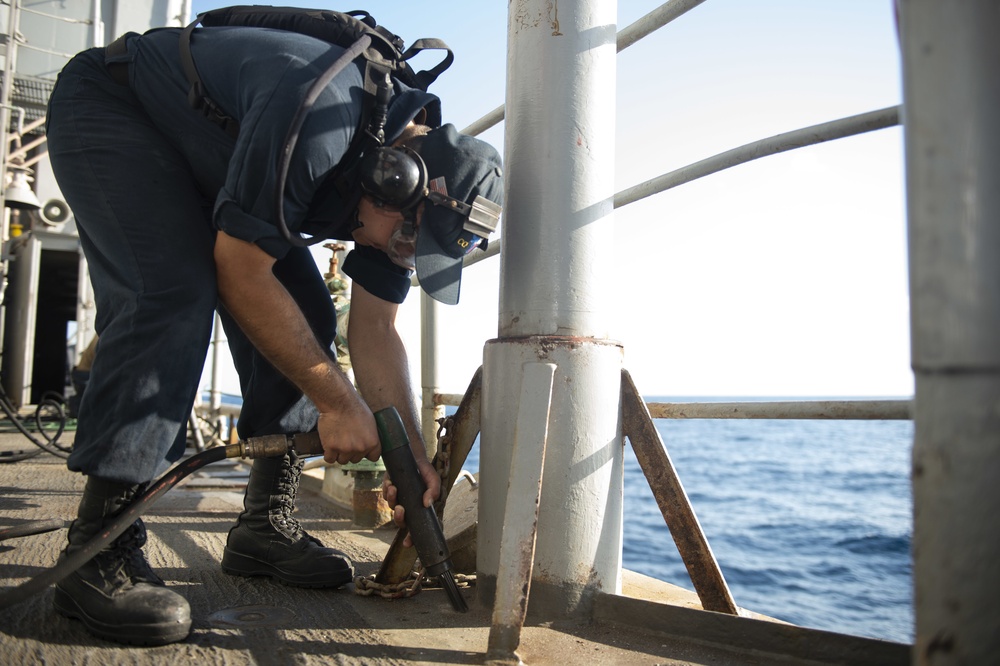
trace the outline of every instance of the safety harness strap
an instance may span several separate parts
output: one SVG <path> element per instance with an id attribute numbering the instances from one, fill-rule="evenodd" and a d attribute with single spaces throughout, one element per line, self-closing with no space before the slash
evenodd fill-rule
<path id="1" fill-rule="evenodd" d="M 193 31 L 201 21 L 200 16 L 185 27 L 180 36 L 180 57 L 183 70 L 190 84 L 188 96 L 188 102 L 193 109 L 201 112 L 209 121 L 218 126 L 230 136 L 235 139 L 239 133 L 239 123 L 229 115 L 213 100 L 206 93 L 191 51 L 191 40 Z"/>

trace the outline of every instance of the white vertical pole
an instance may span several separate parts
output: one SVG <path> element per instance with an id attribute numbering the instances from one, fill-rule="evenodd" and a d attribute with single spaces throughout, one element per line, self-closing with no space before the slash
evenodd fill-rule
<path id="1" fill-rule="evenodd" d="M 506 498 L 506 514 L 500 553 L 500 566 L 497 577 L 496 594 L 488 642 L 487 659 L 504 661 L 521 660 L 516 654 L 527 609 L 537 533 L 537 523 L 549 423 L 552 385 L 556 368 L 555 364 L 529 363 L 523 369 L 522 397 L 516 417 L 517 422 L 511 455 L 523 463 L 523 474 L 511 475 Z"/>
<path id="2" fill-rule="evenodd" d="M 10 263 L 6 257 L 10 238 L 10 219 L 11 211 L 7 208 L 4 195 L 7 185 L 8 131 L 10 126 L 12 109 L 10 101 L 16 64 L 18 8 L 18 0 L 10 0 L 6 24 L 3 78 L 0 84 L 0 246 L 3 256 L 0 260 L 0 306 L 6 302 L 6 293 Z M 6 307 L 0 307 L 0 351 L 2 350 L 7 333 L 8 319 Z M 7 389 L 9 393 L 12 387 L 8 385 Z"/>
<path id="3" fill-rule="evenodd" d="M 77 284 L 78 283 L 76 316 L 77 326 L 75 347 L 76 351 L 73 365 L 77 365 L 81 359 L 81 355 L 96 334 L 95 313 L 96 308 L 92 284 L 90 283 L 89 267 L 81 250 L 78 249 L 79 262 Z"/>
<path id="4" fill-rule="evenodd" d="M 901 28 L 904 62 L 904 118 L 907 177 L 912 353 L 916 384 L 913 464 L 916 631 L 914 663 L 941 665 L 995 663 L 1000 653 L 997 594 L 1000 589 L 1000 484 L 1000 296 L 1000 133 L 996 125 L 1000 99 L 1000 43 L 995 33 L 1000 21 L 1000 4 L 992 0 L 967 0 L 944 3 L 933 0 L 907 0 L 901 3 Z"/>
<path id="5" fill-rule="evenodd" d="M 445 417 L 445 406 L 435 405 L 434 395 L 440 392 L 438 358 L 438 303 L 421 290 L 421 428 L 427 454 L 432 459 L 437 450 L 437 419 Z"/>
<path id="6" fill-rule="evenodd" d="M 9 238 L 9 212 L 6 208 L 4 194 L 7 187 L 7 165 L 9 153 L 8 149 L 10 138 L 8 134 L 11 122 L 11 115 L 14 109 L 11 105 L 11 97 L 13 90 L 13 80 L 16 73 L 17 43 L 16 37 L 19 29 L 20 5 L 19 0 L 10 0 L 9 4 L 5 38 L 4 66 L 2 83 L 0 83 L 0 214 L 4 215 L 2 237 L 0 241 L 5 243 Z M 3 266 L 6 270 L 6 260 Z"/>
<path id="7" fill-rule="evenodd" d="M 94 0 L 92 7 L 92 38 L 94 47 L 101 47 L 106 45 L 104 34 L 105 34 L 101 8 L 101 0 Z"/>
<path id="8" fill-rule="evenodd" d="M 220 412 L 222 400 L 221 385 L 221 360 L 222 346 L 225 341 L 221 316 L 216 312 L 214 318 L 212 342 L 212 348 L 210 382 L 210 407 L 213 423 L 218 428 L 221 424 L 221 417 Z"/>
<path id="9" fill-rule="evenodd" d="M 485 349 L 478 560 L 480 600 L 489 604 L 494 596 L 508 479 L 519 474 L 520 460 L 512 460 L 515 419 L 525 363 L 556 364 L 547 452 L 544 466 L 531 597 L 531 608 L 543 614 L 584 615 L 595 592 L 620 590 L 621 562 L 622 450 L 620 412 L 621 345 L 608 340 L 610 278 L 601 268 L 613 241 L 616 2 L 596 0 L 514 0 L 509 4 L 505 158 L 506 182 L 498 339 L 490 342 Z"/>

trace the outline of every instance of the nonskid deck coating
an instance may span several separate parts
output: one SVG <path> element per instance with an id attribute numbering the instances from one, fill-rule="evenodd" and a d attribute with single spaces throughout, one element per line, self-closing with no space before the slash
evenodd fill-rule
<path id="1" fill-rule="evenodd" d="M 425 590 L 412 598 L 394 601 L 354 594 L 352 585 L 339 590 L 314 590 L 288 587 L 260 578 L 250 579 L 225 575 L 219 566 L 227 532 L 242 507 L 243 464 L 227 461 L 204 468 L 162 498 L 144 517 L 149 529 L 148 559 L 170 587 L 187 598 L 192 607 L 193 633 L 183 642 L 155 648 L 134 648 L 91 637 L 78 622 L 58 616 L 51 607 L 52 588 L 15 607 L 0 611 L 0 664 L 198 664 L 228 666 L 247 664 L 477 664 L 484 663 L 491 612 L 476 601 L 473 587 L 464 591 L 471 609 L 467 615 L 454 612 L 442 590 Z M 618 627 L 558 623 L 524 627 L 519 653 L 527 664 L 757 664 L 763 661 Z M 48 518 L 73 519 L 83 485 L 83 477 L 65 470 L 65 462 L 45 453 L 28 461 L 0 465 L 0 528 Z M 311 492 L 300 492 L 298 515 L 309 531 L 327 544 L 349 553 L 359 574 L 375 573 L 393 535 L 392 530 L 363 530 L 352 527 L 350 514 Z M 65 539 L 64 530 L 0 542 L 0 592 L 8 590 L 54 564 Z M 30 445 L 21 435 L 0 434 L 0 450 L 24 449 Z"/>

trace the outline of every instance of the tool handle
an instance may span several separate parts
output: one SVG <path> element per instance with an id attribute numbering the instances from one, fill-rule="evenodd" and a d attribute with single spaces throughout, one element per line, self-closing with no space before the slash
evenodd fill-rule
<path id="1" fill-rule="evenodd" d="M 450 556 L 440 523 L 434 509 L 423 505 L 423 496 L 427 489 L 412 452 L 407 434 L 398 413 L 393 406 L 374 413 L 382 446 L 382 459 L 391 480 L 397 490 L 397 502 L 405 508 L 405 521 L 418 555 L 428 575 L 437 576 L 451 569 Z"/>
<path id="2" fill-rule="evenodd" d="M 324 454 L 320 437 L 318 432 L 313 431 L 291 435 L 281 434 L 265 435 L 246 438 L 238 443 L 225 447 L 226 452 L 225 457 L 230 458 L 240 457 L 253 459 L 282 456 L 292 450 L 300 457 L 306 457 Z"/>
<path id="3" fill-rule="evenodd" d="M 319 433 L 315 431 L 310 432 L 299 433 L 292 436 L 292 447 L 298 456 L 305 457 L 324 454 L 324 452 L 320 438 Z"/>

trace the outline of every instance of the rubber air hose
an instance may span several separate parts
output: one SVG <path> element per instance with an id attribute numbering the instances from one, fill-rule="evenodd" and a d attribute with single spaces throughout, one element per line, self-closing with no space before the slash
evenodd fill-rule
<path id="1" fill-rule="evenodd" d="M 62 458 L 68 458 L 69 450 L 59 445 L 56 441 L 65 428 L 65 417 L 60 405 L 54 405 L 60 418 L 60 425 L 58 431 L 54 437 L 50 438 L 42 432 L 43 436 L 48 442 L 38 441 L 25 426 L 19 417 L 17 411 L 9 401 L 5 392 L 0 388 L 0 408 L 20 432 L 36 446 L 39 450 L 17 451 L 8 451 L 0 452 L 0 463 L 11 463 L 29 459 L 41 454 L 43 451 Z M 41 422 L 40 411 L 43 405 L 40 404 L 35 416 L 36 423 L 41 431 Z M 52 404 L 51 400 L 47 400 L 42 404 Z"/>
<path id="2" fill-rule="evenodd" d="M 293 449 L 301 456 L 315 455 L 322 452 L 318 433 L 305 433 L 296 435 L 273 435 L 250 438 L 233 445 L 212 448 L 192 456 L 178 464 L 149 486 L 95 536 L 77 551 L 61 560 L 56 566 L 41 573 L 19 586 L 0 596 L 0 609 L 5 609 L 27 599 L 62 580 L 88 561 L 119 536 L 138 518 L 148 511 L 165 493 L 190 474 L 213 462 L 235 457 L 252 458 L 281 456 Z"/>

